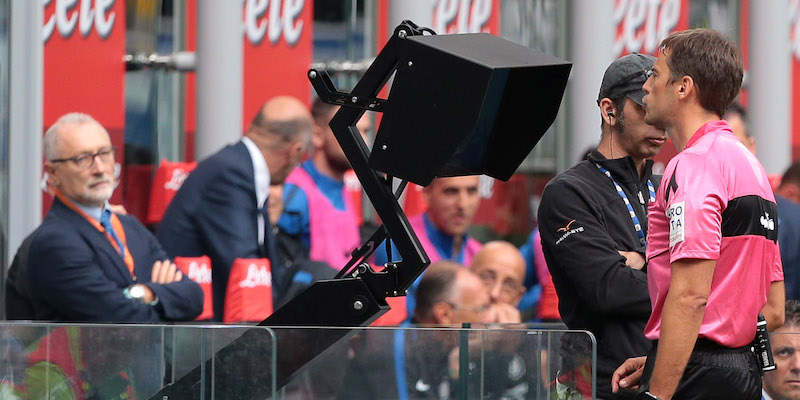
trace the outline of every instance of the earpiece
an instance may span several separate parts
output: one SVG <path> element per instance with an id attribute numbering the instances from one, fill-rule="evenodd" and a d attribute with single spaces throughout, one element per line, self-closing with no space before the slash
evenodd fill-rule
<path id="1" fill-rule="evenodd" d="M 607 114 L 610 117 L 614 117 L 613 111 L 609 110 L 608 109 Z"/>

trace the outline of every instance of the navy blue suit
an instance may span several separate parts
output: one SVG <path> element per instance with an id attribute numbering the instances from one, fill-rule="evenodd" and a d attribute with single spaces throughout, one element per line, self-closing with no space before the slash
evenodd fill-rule
<path id="1" fill-rule="evenodd" d="M 273 298 L 278 299 L 281 285 L 276 282 L 283 282 L 282 267 L 271 254 L 275 254 L 273 237 L 266 211 L 258 208 L 254 179 L 254 169 L 249 151 L 244 143 L 240 141 L 223 149 L 199 163 L 186 179 L 168 207 L 157 230 L 157 237 L 171 257 L 183 256 L 187 257 L 208 256 L 212 263 L 212 282 L 214 298 L 214 320 L 222 320 L 225 295 L 230 271 L 235 258 L 270 258 L 272 266 Z M 257 218 L 259 212 L 265 217 L 265 238 L 263 246 L 259 244 Z"/>
<path id="2" fill-rule="evenodd" d="M 82 216 L 56 198 L 42 224 L 33 235 L 28 257 L 28 275 L 35 318 L 40 320 L 80 322 L 85 321 L 110 322 L 155 322 L 179 320 L 192 320 L 202 311 L 203 293 L 199 286 L 185 276 L 181 281 L 164 285 L 151 283 L 152 267 L 155 261 L 168 259 L 154 236 L 134 218 L 123 215 L 118 216 L 125 232 L 127 247 L 134 259 L 134 271 L 138 281 L 133 280 L 124 261 L 107 237 Z M 124 297 L 123 289 L 137 282 L 144 284 L 150 288 L 159 299 L 159 304 L 155 307 Z"/>
<path id="3" fill-rule="evenodd" d="M 800 299 L 800 206 L 789 200 L 777 195 L 775 196 L 778 208 L 778 239 L 783 267 L 786 300 L 796 300 Z"/>

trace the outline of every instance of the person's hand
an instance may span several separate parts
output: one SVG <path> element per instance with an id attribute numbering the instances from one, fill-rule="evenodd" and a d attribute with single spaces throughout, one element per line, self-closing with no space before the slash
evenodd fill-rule
<path id="1" fill-rule="evenodd" d="M 493 323 L 521 323 L 521 315 L 519 309 L 511 305 L 503 303 L 498 303 L 491 305 L 488 311 L 490 314 L 490 321 Z"/>
<path id="2" fill-rule="evenodd" d="M 621 366 L 616 369 L 612 375 L 612 392 L 617 393 L 621 387 L 622 388 L 632 390 L 636 390 L 642 376 L 643 370 L 646 360 L 646 356 L 627 359 Z"/>
<path id="3" fill-rule="evenodd" d="M 153 265 L 151 276 L 151 282 L 158 284 L 167 284 L 180 281 L 183 277 L 183 274 L 175 264 L 168 260 L 161 261 L 156 261 Z"/>
<path id="4" fill-rule="evenodd" d="M 638 270 L 642 270 L 646 262 L 645 258 L 639 253 L 634 251 L 618 251 L 622 256 L 626 258 L 626 265 L 630 267 Z"/>

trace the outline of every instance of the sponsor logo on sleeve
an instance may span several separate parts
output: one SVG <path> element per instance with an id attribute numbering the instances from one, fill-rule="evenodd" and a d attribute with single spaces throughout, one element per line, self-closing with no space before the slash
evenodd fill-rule
<path id="1" fill-rule="evenodd" d="M 772 231 L 775 230 L 775 224 L 774 219 L 770 218 L 770 216 L 768 212 L 764 212 L 764 216 L 760 216 L 760 222 L 764 229 Z"/>
<path id="2" fill-rule="evenodd" d="M 556 240 L 555 244 L 558 245 L 568 237 L 572 235 L 577 233 L 584 232 L 584 227 L 572 227 L 576 220 L 573 219 L 564 227 L 557 229 L 557 233 L 560 232 L 564 232 L 560 238 Z"/>
<path id="3" fill-rule="evenodd" d="M 680 242 L 685 241 L 685 233 L 684 229 L 685 225 L 685 211 L 684 202 L 677 202 L 670 205 L 667 210 L 666 215 L 669 220 L 670 225 L 669 236 L 670 241 L 669 246 L 671 247 Z"/>

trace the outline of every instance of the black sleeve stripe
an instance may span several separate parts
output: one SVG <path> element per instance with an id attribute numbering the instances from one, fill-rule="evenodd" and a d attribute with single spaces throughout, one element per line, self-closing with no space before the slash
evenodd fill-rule
<path id="1" fill-rule="evenodd" d="M 727 237 L 749 235 L 755 235 L 762 236 L 772 241 L 777 243 L 778 233 L 778 223 L 777 204 L 756 195 L 750 195 L 735 198 L 729 201 L 727 207 L 722 214 L 722 236 Z"/>

